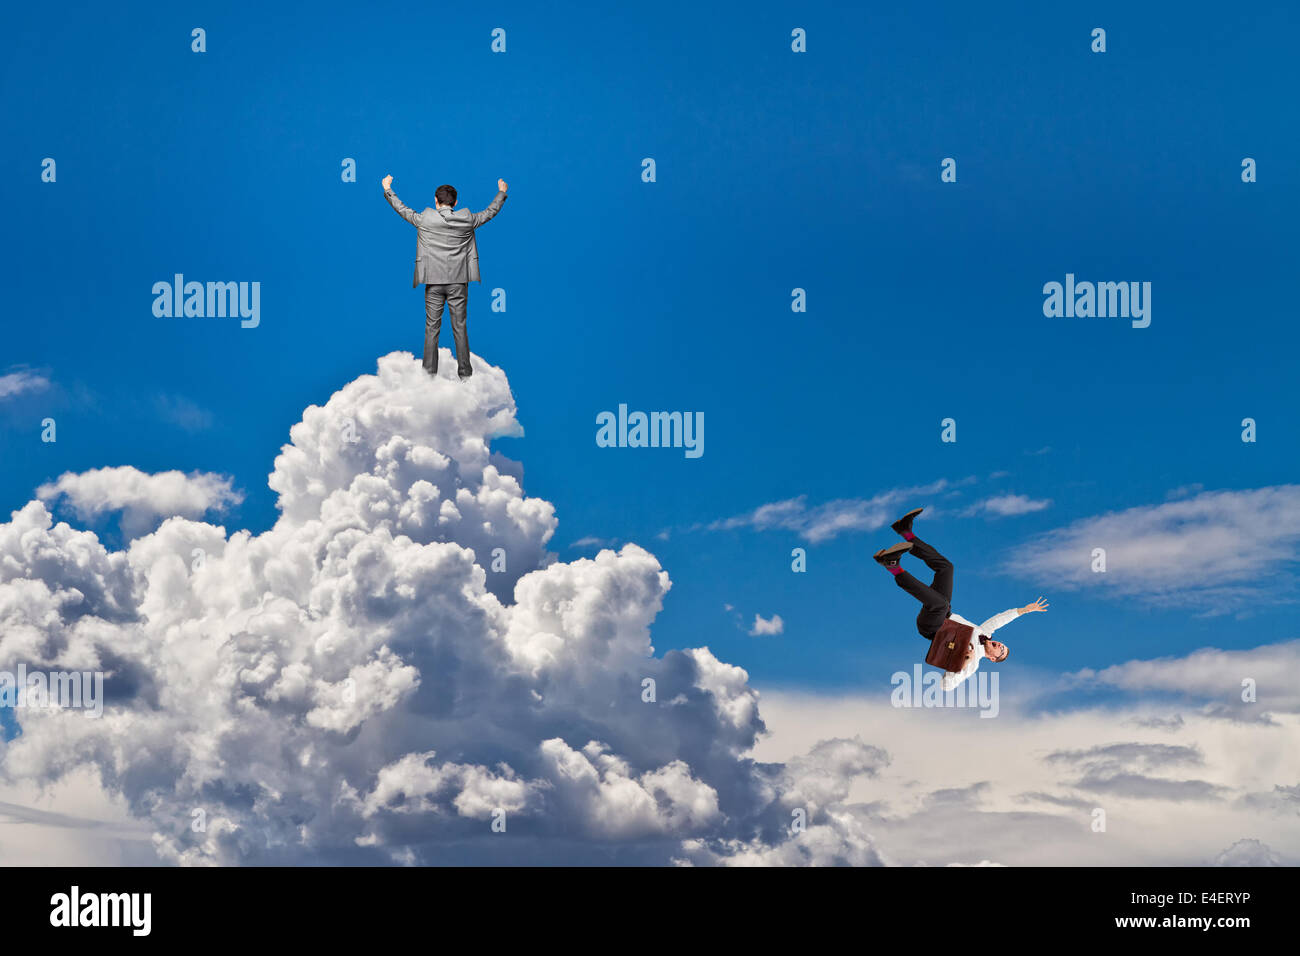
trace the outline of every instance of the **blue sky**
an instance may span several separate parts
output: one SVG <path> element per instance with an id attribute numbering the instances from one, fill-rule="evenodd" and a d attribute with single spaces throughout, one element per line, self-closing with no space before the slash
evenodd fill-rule
<path id="1" fill-rule="evenodd" d="M 484 284 L 470 288 L 472 348 L 508 373 L 527 435 L 497 447 L 525 465 L 527 492 L 555 503 L 561 524 L 551 547 L 568 560 L 583 537 L 639 542 L 657 555 L 675 583 L 653 632 L 658 650 L 704 644 L 766 685 L 842 689 L 877 683 L 920 656 L 913 604 L 869 558 L 893 537 L 887 527 L 809 544 L 790 531 L 699 527 L 802 495 L 810 507 L 945 480 L 962 495 L 924 494 L 914 502 L 944 512 L 917 528 L 957 562 L 955 609 L 976 620 L 1047 593 L 1052 613 L 1015 623 L 1005 635 L 1026 664 L 1057 671 L 1183 652 L 1190 646 L 1246 647 L 1296 637 L 1288 604 L 1269 599 L 1193 608 L 1041 583 L 1016 565 L 1017 550 L 1042 533 L 1112 511 L 1162 504 L 1178 488 L 1239 491 L 1287 483 L 1296 476 L 1292 235 L 1297 205 L 1295 10 L 1266 5 L 1230 20 L 1217 5 L 1180 5 L 1178 17 L 1119 4 L 925 7 L 924 13 L 833 6 L 659 5 L 633 21 L 598 4 L 563 15 L 531 4 L 469 11 L 315 3 L 239 9 L 152 4 L 11 11 L 3 46 L 6 317 L 0 375 L 34 369 L 50 387 L 0 400 L 0 505 L 7 514 L 58 474 L 108 465 L 228 473 L 247 496 L 221 523 L 263 531 L 277 515 L 265 475 L 300 414 L 396 349 L 420 349 L 423 296 L 409 287 L 414 235 L 383 201 L 378 179 L 389 172 L 406 204 L 423 208 L 443 181 L 479 210 L 505 177 L 511 199 L 479 236 Z M 1153 323 L 1140 331 L 1117 319 L 1045 319 L 1040 288 L 1070 271 L 1083 279 L 1152 282 Z M 262 324 L 154 318 L 150 286 L 178 272 L 199 280 L 261 281 Z M 706 454 L 596 447 L 595 416 L 622 403 L 634 409 L 704 411 Z M 998 519 L 960 516 L 972 502 L 1010 492 L 1052 504 L 1041 511 Z M 780 617 L 784 634 L 752 638 L 723 608 Z M 1283 598 L 1293 567 L 1288 558 L 1264 583 Z M 790 573 L 790 548 L 808 546 L 808 573 Z M 189 52 L 191 27 L 206 28 L 208 53 Z M 58 419 L 58 443 L 38 441 L 43 417 Z M 958 442 L 939 443 L 940 420 L 957 418 Z M 1259 442 L 1240 442 L 1241 418 L 1259 421 Z M 807 29 L 809 53 L 790 52 L 792 27 Z M 357 159 L 359 183 L 340 182 L 342 158 Z M 507 29 L 507 54 L 489 52 L 492 28 Z M 940 183 L 939 161 L 957 159 L 958 182 Z M 792 288 L 807 289 L 808 313 L 790 312 Z M 489 312 L 488 293 L 505 288 L 509 311 Z M 1107 29 L 1107 53 L 1089 52 L 1094 26 Z M 58 183 L 40 182 L 40 161 L 56 158 Z M 1259 182 L 1240 182 L 1245 156 L 1258 160 Z M 657 160 L 657 183 L 639 178 L 645 156 Z"/>

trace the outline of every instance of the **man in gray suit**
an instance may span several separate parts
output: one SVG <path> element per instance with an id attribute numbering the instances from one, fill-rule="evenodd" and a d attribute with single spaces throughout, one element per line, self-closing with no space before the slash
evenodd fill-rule
<path id="1" fill-rule="evenodd" d="M 486 209 L 477 213 L 455 208 L 458 193 L 451 185 L 440 185 L 435 192 L 435 206 L 418 213 L 403 204 L 390 188 L 394 177 L 387 175 L 382 181 L 385 197 L 394 210 L 418 230 L 413 287 L 425 283 L 426 323 L 423 364 L 427 372 L 436 376 L 439 356 L 438 345 L 444 302 L 449 306 L 459 375 L 462 382 L 472 375 L 467 330 L 468 282 L 480 282 L 475 230 L 496 216 L 507 196 L 507 183 L 498 179 L 498 193 Z"/>

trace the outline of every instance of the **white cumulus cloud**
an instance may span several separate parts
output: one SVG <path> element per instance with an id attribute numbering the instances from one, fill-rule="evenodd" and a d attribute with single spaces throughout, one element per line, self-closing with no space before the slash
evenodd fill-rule
<path id="1" fill-rule="evenodd" d="M 63 500 L 81 520 L 92 520 L 111 512 L 122 512 L 122 532 L 130 538 L 153 528 L 160 519 L 173 516 L 196 519 L 211 511 L 220 511 L 243 502 L 243 493 L 233 489 L 231 477 L 205 473 L 185 474 L 179 471 L 149 474 L 130 466 L 100 468 L 81 473 L 67 473 L 37 489 L 38 499 L 51 503 Z"/>
<path id="2" fill-rule="evenodd" d="M 546 549 L 558 523 L 551 503 L 524 494 L 522 467 L 490 450 L 493 437 L 522 433 L 506 375 L 480 360 L 471 382 L 429 377 L 409 353 L 394 353 L 301 416 L 268 476 L 281 514 L 268 531 L 228 531 L 201 518 L 236 499 L 227 480 L 201 475 L 147 475 L 128 467 L 62 476 L 0 526 L 0 659 L 32 669 L 105 671 L 106 710 L 98 720 L 70 711 L 19 709 L 20 735 L 0 746 L 0 783 L 7 793 L 71 793 L 76 813 L 47 812 L 45 823 L 94 817 L 86 787 L 97 786 L 101 817 L 147 830 L 153 858 L 173 863 L 879 862 L 868 832 L 841 804 L 854 777 L 873 772 L 881 755 L 862 744 L 830 744 L 801 762 L 759 763 L 749 755 L 765 729 L 747 673 L 701 647 L 656 655 L 650 629 L 672 584 L 653 554 L 634 544 L 564 563 Z M 59 496 L 82 518 L 119 510 L 138 531 L 120 551 L 50 513 Z M 804 837 L 789 830 L 792 801 L 808 812 Z M 135 849 L 109 858 L 140 859 Z"/>
<path id="3" fill-rule="evenodd" d="M 775 614 L 769 619 L 764 619 L 760 614 L 755 614 L 755 619 L 748 633 L 752 636 L 777 635 L 784 633 L 784 622 L 779 614 Z"/>

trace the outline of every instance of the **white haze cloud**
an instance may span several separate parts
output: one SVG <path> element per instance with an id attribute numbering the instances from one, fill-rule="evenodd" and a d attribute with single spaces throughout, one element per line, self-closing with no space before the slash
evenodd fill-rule
<path id="1" fill-rule="evenodd" d="M 997 496 L 992 496 L 975 503 L 962 513 L 967 516 L 1009 517 L 1032 513 L 1047 509 L 1052 503 L 1050 499 L 1034 499 L 1022 494 L 1008 494 Z"/>
<path id="2" fill-rule="evenodd" d="M 886 490 L 868 498 L 838 499 L 810 506 L 805 496 L 765 504 L 747 513 L 710 523 L 706 530 L 726 530 L 749 528 L 762 531 L 776 529 L 791 531 L 810 543 L 818 543 L 832 539 L 843 533 L 873 530 L 888 524 L 899 517 L 899 506 L 914 504 L 918 496 L 933 495 L 952 487 L 953 483 L 942 479 L 924 486 Z"/>
<path id="3" fill-rule="evenodd" d="M 876 772 L 885 755 L 855 738 L 824 742 L 800 759 L 765 765 L 748 755 L 765 728 L 747 674 L 701 647 L 655 655 L 649 629 L 672 583 L 653 555 L 635 544 L 565 563 L 546 550 L 557 524 L 552 504 L 524 493 L 520 466 L 489 449 L 494 436 L 521 434 L 506 375 L 482 362 L 469 384 L 429 377 L 408 353 L 394 353 L 301 417 L 268 476 L 281 516 L 269 531 L 230 531 L 200 519 L 238 500 L 227 479 L 208 475 L 147 475 L 127 466 L 62 476 L 0 526 L 0 660 L 47 670 L 106 670 L 104 716 L 22 709 L 20 735 L 0 748 L 5 801 L 61 792 L 75 810 L 40 818 L 50 827 L 65 819 L 86 832 L 145 830 L 157 860 L 182 864 L 560 862 L 627 863 L 878 862 L 869 834 L 842 805 L 854 778 Z M 119 512 L 130 544 L 113 551 L 95 534 L 54 519 L 49 503 L 61 497 L 80 518 Z M 790 834 L 791 807 L 807 808 L 807 834 Z M 99 788 L 101 827 L 86 788 Z M 25 862 L 42 862 L 41 844 L 33 842 Z M 140 861 L 133 850 L 112 858 Z"/>
<path id="4" fill-rule="evenodd" d="M 1263 866 L 1275 867 L 1282 865 L 1279 859 L 1267 845 L 1255 839 L 1245 838 L 1234 843 L 1215 858 L 1213 865 L 1223 867 L 1240 867 Z"/>
<path id="5" fill-rule="evenodd" d="M 1294 573 L 1300 558 L 1300 484 L 1255 489 L 1193 492 L 1190 497 L 1082 519 L 1018 547 L 1010 568 L 1059 587 L 1092 588 L 1158 605 L 1191 607 L 1210 612 L 1227 612 L 1256 604 L 1295 600 Z M 1094 571 L 1094 550 L 1105 549 L 1105 572 Z"/>
<path id="6" fill-rule="evenodd" d="M 11 398 L 29 392 L 41 391 L 49 387 L 50 383 L 48 378 L 40 373 L 24 369 L 20 369 L 0 375 L 0 400 Z"/>
<path id="7" fill-rule="evenodd" d="M 856 777 L 836 804 L 843 829 L 870 833 L 870 853 L 883 862 L 908 865 L 1126 866 L 1298 865 L 1300 856 L 1300 713 L 1294 693 L 1274 693 L 1292 670 L 1270 670 L 1267 682 L 1255 666 L 1289 661 L 1300 642 L 1262 646 L 1221 661 L 1225 669 L 1217 681 L 1209 679 L 1200 651 L 1184 659 L 1120 664 L 1123 681 L 1109 682 L 1120 696 L 1103 706 L 1053 687 L 1051 676 L 1009 666 L 1002 669 L 1000 715 L 983 720 L 972 710 L 890 707 L 886 686 L 845 696 L 764 690 L 763 715 L 773 732 L 757 745 L 755 758 L 808 768 L 805 754 L 827 736 L 859 734 L 869 742 L 888 742 L 888 754 Z M 1271 690 L 1252 706 L 1270 710 L 1268 719 L 1251 719 L 1224 704 L 1240 695 L 1240 673 L 1258 673 Z M 1191 680 L 1177 701 L 1150 694 L 1148 664 Z M 754 863 L 792 857 L 800 844 L 753 850 L 740 858 Z M 1104 814 L 1104 830 L 1093 829 L 1098 810 Z"/>

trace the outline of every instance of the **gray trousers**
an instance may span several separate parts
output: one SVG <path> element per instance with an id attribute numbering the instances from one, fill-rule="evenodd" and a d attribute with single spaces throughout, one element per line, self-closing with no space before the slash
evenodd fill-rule
<path id="1" fill-rule="evenodd" d="M 426 284 L 426 328 L 423 361 L 424 369 L 431 374 L 437 374 L 439 353 L 438 347 L 444 303 L 448 306 L 452 327 L 459 377 L 466 378 L 472 374 L 467 329 L 468 283 L 453 283 L 449 284 Z"/>

